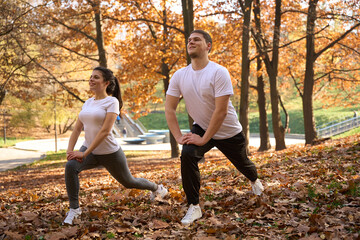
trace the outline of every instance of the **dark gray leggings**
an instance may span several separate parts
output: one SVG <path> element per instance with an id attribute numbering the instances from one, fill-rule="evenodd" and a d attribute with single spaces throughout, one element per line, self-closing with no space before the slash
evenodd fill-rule
<path id="1" fill-rule="evenodd" d="M 153 191 L 157 190 L 157 184 L 154 183 L 142 178 L 134 178 L 131 174 L 128 167 L 126 158 L 124 153 L 121 148 L 118 151 L 110 154 L 102 155 L 98 155 L 90 154 L 86 157 L 82 163 L 75 160 L 71 160 L 66 163 L 65 172 L 65 179 L 67 192 L 70 204 L 70 208 L 74 208 L 75 209 L 79 207 L 79 180 L 78 175 L 81 171 L 94 168 L 100 166 L 104 166 L 111 175 L 120 183 L 126 188 L 130 188 L 145 189 Z M 84 152 L 87 148 L 83 145 L 80 149 L 81 152 Z"/>

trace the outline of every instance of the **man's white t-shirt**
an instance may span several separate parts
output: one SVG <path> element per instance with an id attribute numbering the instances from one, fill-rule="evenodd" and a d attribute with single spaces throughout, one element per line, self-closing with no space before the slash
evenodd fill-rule
<path id="1" fill-rule="evenodd" d="M 214 62 L 210 61 L 204 69 L 194 71 L 191 64 L 186 67 L 176 71 L 170 81 L 169 87 L 166 94 L 177 97 L 182 95 L 185 101 L 187 111 L 194 121 L 197 124 L 206 131 L 209 125 L 213 113 L 215 109 L 215 98 L 227 95 L 233 95 L 233 88 L 228 70 L 224 67 Z M 239 122 L 238 117 L 230 100 L 229 102 L 227 115 L 223 123 L 217 133 L 211 138 L 216 139 L 226 139 L 234 136 L 242 131 L 242 127 Z"/>
<path id="2" fill-rule="evenodd" d="M 107 113 L 110 112 L 114 113 L 119 114 L 119 103 L 116 98 L 108 95 L 105 99 L 95 100 L 95 98 L 91 98 L 86 101 L 83 106 L 79 114 L 79 120 L 83 123 L 84 127 L 85 136 L 85 140 L 83 144 L 85 147 L 89 147 L 102 127 Z M 120 147 L 117 142 L 111 131 L 111 133 L 92 151 L 93 154 L 98 155 L 109 154 L 118 151 Z"/>

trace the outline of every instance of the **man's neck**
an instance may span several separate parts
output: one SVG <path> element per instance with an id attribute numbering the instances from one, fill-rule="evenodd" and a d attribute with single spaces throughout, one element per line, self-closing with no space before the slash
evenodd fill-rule
<path id="1" fill-rule="evenodd" d="M 209 62 L 209 60 L 206 56 L 206 58 L 192 58 L 191 61 L 192 66 L 193 70 L 200 70 L 206 67 Z"/>

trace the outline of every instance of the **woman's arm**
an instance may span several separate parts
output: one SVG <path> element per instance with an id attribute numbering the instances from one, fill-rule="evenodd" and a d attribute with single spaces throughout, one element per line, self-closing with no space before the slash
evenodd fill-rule
<path id="1" fill-rule="evenodd" d="M 80 162 L 82 162 L 84 158 L 92 152 L 108 135 L 112 129 L 114 123 L 116 119 L 117 115 L 116 113 L 108 112 L 106 115 L 104 122 L 101 128 L 97 134 L 93 141 L 90 145 L 86 150 L 85 152 L 74 151 L 68 152 L 68 156 L 67 158 L 68 160 L 75 159 Z M 69 145 L 70 147 L 70 143 L 69 141 Z"/>
<path id="2" fill-rule="evenodd" d="M 106 115 L 104 122 L 100 130 L 97 134 L 93 141 L 84 153 L 84 156 L 82 157 L 85 157 L 91 153 L 109 134 L 111 131 L 115 122 L 117 115 L 117 114 L 112 112 L 108 112 Z"/>
<path id="3" fill-rule="evenodd" d="M 67 160 L 71 160 L 69 158 L 69 153 L 72 152 L 73 152 L 75 146 L 79 136 L 80 135 L 83 128 L 83 124 L 80 120 L 79 118 L 78 118 L 75 124 L 74 129 L 72 132 L 71 137 L 70 135 L 67 151 Z"/>

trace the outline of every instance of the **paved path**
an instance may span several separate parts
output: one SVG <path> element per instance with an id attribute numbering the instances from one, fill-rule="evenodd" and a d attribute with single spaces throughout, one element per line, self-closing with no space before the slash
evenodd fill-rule
<path id="1" fill-rule="evenodd" d="M 0 171 L 5 171 L 5 170 L 14 168 L 22 165 L 31 163 L 36 160 L 38 160 L 44 157 L 46 155 L 43 153 L 38 151 L 34 151 L 22 150 L 11 148 L 0 148 Z"/>
<path id="2" fill-rule="evenodd" d="M 45 156 L 45 153 L 49 151 L 55 151 L 55 139 L 44 139 L 42 140 L 35 140 L 20 142 L 16 144 L 14 148 L 0 148 L 0 171 L 5 171 L 5 170 L 14 168 L 21 165 L 31 163 L 36 160 L 40 159 Z M 170 143 L 148 144 L 130 144 L 123 142 L 121 138 L 117 138 L 117 139 L 123 150 L 170 150 Z M 290 136 L 285 139 L 287 146 L 300 143 L 305 143 L 305 140 L 303 138 L 296 136 Z M 57 140 L 57 150 L 67 150 L 68 138 L 61 138 Z M 260 143 L 260 138 L 256 136 L 252 136 L 250 139 L 250 146 L 259 147 Z M 84 139 L 85 138 L 80 137 L 75 149 L 79 149 Z M 273 147 L 275 144 L 275 139 L 270 137 L 270 142 Z M 181 144 L 180 147 L 181 150 Z"/>

